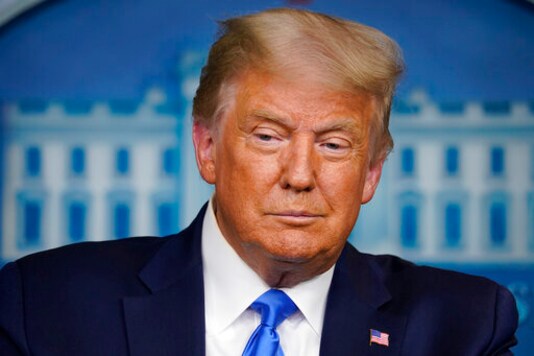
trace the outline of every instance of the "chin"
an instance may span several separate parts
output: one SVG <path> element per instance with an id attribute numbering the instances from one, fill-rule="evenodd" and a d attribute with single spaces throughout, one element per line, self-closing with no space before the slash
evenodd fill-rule
<path id="1" fill-rule="evenodd" d="M 289 244 L 284 246 L 282 249 L 278 248 L 270 250 L 267 250 L 271 258 L 276 261 L 284 263 L 297 264 L 305 264 L 316 259 L 320 256 L 324 256 L 324 251 L 320 250 L 306 248 L 302 248 L 298 246 L 293 247 Z"/>
<path id="2" fill-rule="evenodd" d="M 335 251 L 340 250 L 343 245 L 342 243 L 340 247 L 335 244 L 324 244 L 325 241 L 318 241 L 316 237 L 318 235 L 314 230 L 313 234 L 297 230 L 286 230 L 279 233 L 271 234 L 269 239 L 264 239 L 262 235 L 256 238 L 256 245 L 268 259 L 282 263 L 293 264 L 305 264 L 322 259 L 327 259 L 332 255 L 336 255 Z"/>

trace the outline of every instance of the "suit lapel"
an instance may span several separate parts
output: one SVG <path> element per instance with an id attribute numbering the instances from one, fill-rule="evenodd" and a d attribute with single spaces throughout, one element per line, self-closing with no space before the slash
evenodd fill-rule
<path id="1" fill-rule="evenodd" d="M 131 355 L 205 355 L 205 332 L 203 275 L 201 259 L 201 236 L 202 224 L 206 206 L 204 207 L 190 226 L 178 235 L 169 239 L 146 265 L 138 276 L 150 291 L 151 295 L 143 296 L 123 298 L 124 312 Z"/>
<path id="2" fill-rule="evenodd" d="M 391 296 L 386 286 L 386 282 L 382 272 L 374 262 L 358 252 L 351 246 L 347 245 L 344 250 L 336 266 L 328 297 L 321 343 L 321 356 L 336 355 L 395 355 L 400 353 L 406 320 L 406 316 L 393 311 L 389 309 Z M 370 342 L 370 329 L 376 330 L 389 335 L 389 347 Z"/>
<path id="3" fill-rule="evenodd" d="M 205 355 L 205 330 L 203 276 L 201 257 L 201 232 L 206 206 L 204 207 L 190 226 L 178 235 L 169 239 L 146 265 L 138 276 L 150 291 L 150 295 L 123 298 L 124 312 L 131 355 Z M 327 303 L 321 343 L 321 356 L 400 354 L 406 321 L 406 316 L 390 309 L 391 299 L 383 274 L 374 261 L 357 252 L 352 246 L 347 245 L 336 265 Z M 389 334 L 389 347 L 370 343 L 370 328 Z"/>

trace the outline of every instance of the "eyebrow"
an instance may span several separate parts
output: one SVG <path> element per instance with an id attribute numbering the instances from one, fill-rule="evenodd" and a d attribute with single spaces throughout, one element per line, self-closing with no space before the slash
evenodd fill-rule
<path id="1" fill-rule="evenodd" d="M 292 129 L 295 128 L 291 123 L 289 119 L 281 117 L 273 113 L 266 110 L 258 109 L 260 110 L 254 110 L 249 117 L 249 118 L 253 118 L 257 119 L 270 121 L 275 123 L 286 128 Z"/>
<path id="2" fill-rule="evenodd" d="M 332 124 L 325 125 L 325 127 L 321 129 L 321 124 L 317 125 L 317 132 L 323 133 L 335 131 L 344 131 L 349 132 L 360 133 L 363 129 L 362 125 L 357 122 L 355 118 L 339 118 Z"/>
<path id="3" fill-rule="evenodd" d="M 324 125 L 320 122 L 315 126 L 314 131 L 315 133 L 320 134 L 336 131 L 342 131 L 360 134 L 363 130 L 363 128 L 355 118 L 345 117 L 333 119 L 334 122 L 330 122 Z M 254 110 L 249 117 L 258 119 L 271 121 L 286 128 L 292 129 L 296 128 L 295 125 L 292 125 L 291 120 L 277 115 L 269 111 L 260 109 L 258 110 Z"/>

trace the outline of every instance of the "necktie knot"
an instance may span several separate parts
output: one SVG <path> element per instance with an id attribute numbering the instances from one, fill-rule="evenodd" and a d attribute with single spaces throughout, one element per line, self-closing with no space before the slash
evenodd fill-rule
<path id="1" fill-rule="evenodd" d="M 270 289 L 259 297 L 252 303 L 251 308 L 261 314 L 261 324 L 274 328 L 275 328 L 288 317 L 297 311 L 297 307 L 291 299 L 283 291 L 275 289 Z"/>
<path id="2" fill-rule="evenodd" d="M 283 356 L 283 352 L 281 348 L 278 334 L 276 328 L 288 317 L 297 311 L 298 309 L 294 302 L 282 291 L 274 289 L 270 289 L 259 297 L 251 304 L 251 308 L 261 314 L 261 323 L 253 333 L 248 342 L 243 353 L 244 356 L 262 355 L 270 355 Z"/>

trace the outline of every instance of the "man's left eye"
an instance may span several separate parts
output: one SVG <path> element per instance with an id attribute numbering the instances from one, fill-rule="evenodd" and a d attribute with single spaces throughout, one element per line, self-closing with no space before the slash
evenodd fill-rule
<path id="1" fill-rule="evenodd" d="M 258 134 L 257 137 L 262 141 L 263 141 L 267 142 L 272 140 L 273 138 L 273 136 L 265 134 Z"/>
<path id="2" fill-rule="evenodd" d="M 329 149 L 333 150 L 337 150 L 341 148 L 340 144 L 334 143 L 325 143 L 324 146 Z"/>

